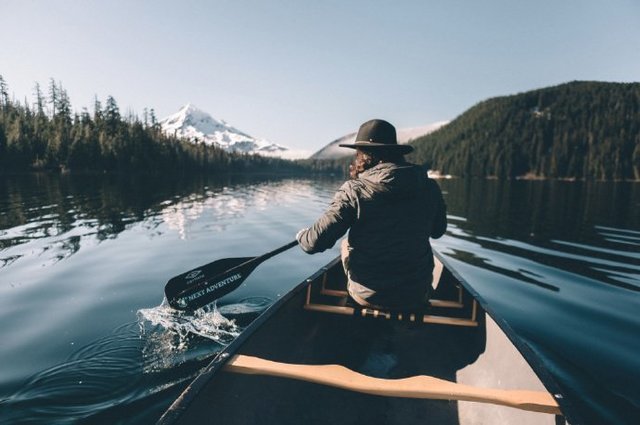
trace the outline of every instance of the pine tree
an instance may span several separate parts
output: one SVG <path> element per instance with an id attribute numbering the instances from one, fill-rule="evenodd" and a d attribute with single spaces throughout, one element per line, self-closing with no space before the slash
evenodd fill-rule
<path id="1" fill-rule="evenodd" d="M 105 108 L 103 114 L 105 121 L 106 130 L 109 135 L 114 136 L 116 133 L 121 118 L 118 106 L 116 100 L 112 96 L 108 96 L 106 102 Z"/>
<path id="2" fill-rule="evenodd" d="M 2 75 L 0 73 L 0 106 L 3 110 L 7 107 L 9 100 L 8 90 L 8 86 L 4 79 Z"/>
<path id="3" fill-rule="evenodd" d="M 34 92 L 36 103 L 35 101 L 36 113 L 39 115 L 44 115 L 44 108 L 45 100 L 43 94 L 41 90 L 40 84 L 36 82 L 34 88 Z"/>
<path id="4" fill-rule="evenodd" d="M 58 101 L 58 89 L 55 81 L 52 77 L 49 82 L 49 101 L 51 105 L 51 115 L 52 117 L 56 115 L 57 111 Z"/>

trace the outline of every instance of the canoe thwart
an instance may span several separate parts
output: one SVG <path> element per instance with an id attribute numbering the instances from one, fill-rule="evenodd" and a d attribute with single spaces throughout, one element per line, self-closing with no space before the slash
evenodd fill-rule
<path id="1" fill-rule="evenodd" d="M 342 306 L 331 305 L 311 303 L 305 303 L 304 310 L 345 315 L 378 318 L 391 319 L 401 321 L 417 322 L 468 327 L 477 327 L 478 325 L 475 315 L 470 318 L 463 318 L 434 315 L 430 315 L 418 313 L 393 312 L 362 307 Z"/>
<path id="2" fill-rule="evenodd" d="M 465 306 L 463 302 L 463 288 L 458 284 L 456 288 L 457 294 L 457 300 L 442 300 L 432 299 L 423 311 L 391 311 L 364 307 L 348 302 L 348 292 L 344 289 L 337 287 L 328 287 L 328 273 L 324 273 L 319 289 L 313 287 L 312 281 L 308 283 L 304 310 L 345 315 L 388 319 L 393 320 L 436 324 L 471 327 L 477 327 L 477 301 L 472 298 L 470 317 L 454 317 L 447 315 L 437 315 L 431 314 L 430 308 L 461 309 Z M 343 276 L 343 280 L 338 284 L 343 287 L 347 286 Z"/>

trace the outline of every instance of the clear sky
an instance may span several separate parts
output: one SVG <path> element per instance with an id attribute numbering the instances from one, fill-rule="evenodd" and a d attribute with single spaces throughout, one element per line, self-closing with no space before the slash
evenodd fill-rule
<path id="1" fill-rule="evenodd" d="M 219 1 L 109 0 L 99 1 L 25 0 L 0 0 L 0 71 L 17 99 L 31 98 L 35 81 L 46 87 L 50 78 L 60 81 L 67 90 L 75 110 L 92 107 L 95 94 L 103 101 L 109 94 L 115 97 L 123 113 L 130 109 L 142 116 L 143 107 L 154 108 L 159 119 L 173 113 L 188 101 L 245 132 L 294 148 L 315 151 L 337 137 L 356 130 L 360 123 L 371 118 L 385 118 L 400 128 L 419 126 L 454 118 L 481 100 L 575 80 L 640 81 L 640 0 L 456 0 L 390 1 L 310 0 Z"/>

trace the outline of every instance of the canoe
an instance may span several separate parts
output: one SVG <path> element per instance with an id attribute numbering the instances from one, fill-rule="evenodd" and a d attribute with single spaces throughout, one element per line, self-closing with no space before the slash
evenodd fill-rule
<path id="1" fill-rule="evenodd" d="M 359 307 L 347 297 L 345 277 L 339 257 L 332 261 L 278 300 L 253 322 L 203 370 L 161 417 L 157 424 L 361 424 L 515 424 L 564 424 L 570 409 L 555 383 L 531 350 L 517 338 L 507 324 L 493 313 L 471 286 L 449 267 L 445 258 L 436 253 L 433 299 L 424 308 L 413 311 L 387 311 Z"/>

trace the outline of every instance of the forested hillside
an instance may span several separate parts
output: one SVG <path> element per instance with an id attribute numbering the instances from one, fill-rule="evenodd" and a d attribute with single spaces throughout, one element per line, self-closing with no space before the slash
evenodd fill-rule
<path id="1" fill-rule="evenodd" d="M 471 108 L 446 126 L 435 132 L 412 142 L 415 150 L 411 157 L 413 161 L 430 165 L 431 169 L 457 176 L 474 176 L 508 178 L 523 176 L 559 178 L 618 180 L 629 179 L 640 180 L 640 83 L 571 82 L 566 84 L 510 96 L 489 99 Z"/>
<path id="2" fill-rule="evenodd" d="M 24 172 L 38 170 L 63 170 L 101 172 L 105 171 L 157 173 L 230 172 L 308 172 L 318 170 L 313 164 L 245 154 L 227 152 L 215 146 L 189 142 L 168 136 L 162 132 L 153 110 L 145 110 L 142 119 L 131 113 L 122 115 L 115 99 L 109 96 L 103 106 L 96 98 L 92 113 L 85 109 L 78 113 L 73 111 L 66 89 L 52 79 L 45 94 L 39 85 L 35 85 L 32 102 L 26 99 L 22 102 L 10 99 L 6 82 L 0 75 L 0 173 Z"/>

